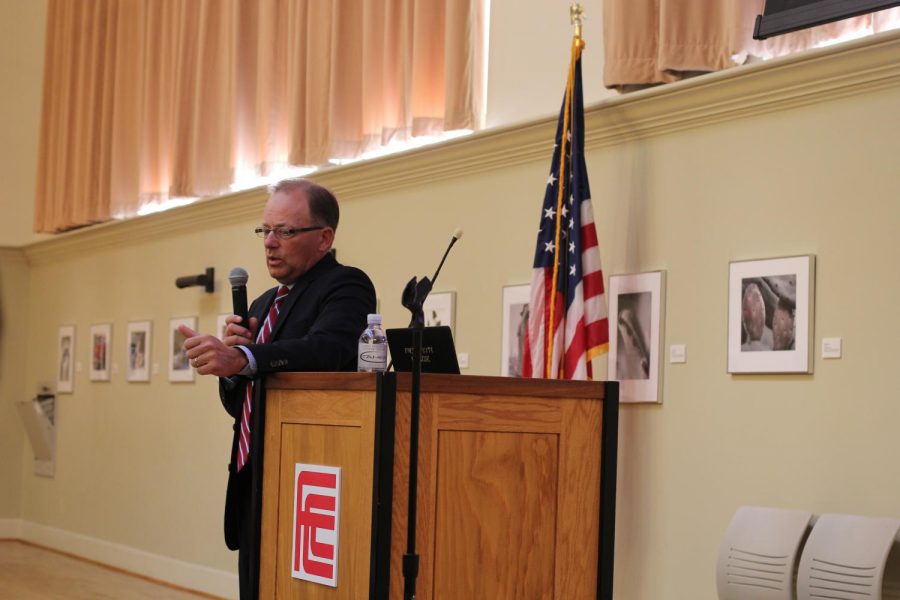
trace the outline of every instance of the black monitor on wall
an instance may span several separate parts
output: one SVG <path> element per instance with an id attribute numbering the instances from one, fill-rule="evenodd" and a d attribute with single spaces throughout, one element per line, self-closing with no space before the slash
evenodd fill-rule
<path id="1" fill-rule="evenodd" d="M 762 40 L 774 36 L 893 7 L 900 6 L 900 0 L 766 0 L 764 11 L 762 15 L 757 16 L 753 34 L 754 39 Z"/>

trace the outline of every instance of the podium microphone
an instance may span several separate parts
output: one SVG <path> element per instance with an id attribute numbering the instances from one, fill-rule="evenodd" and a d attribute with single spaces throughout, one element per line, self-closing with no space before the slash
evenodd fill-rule
<path id="1" fill-rule="evenodd" d="M 456 228 L 454 232 L 450 242 L 431 280 L 432 285 L 435 283 L 442 267 L 451 249 L 457 241 L 461 238 L 463 234 L 463 230 L 460 228 Z"/>
<path id="2" fill-rule="evenodd" d="M 422 307 L 433 286 L 448 255 L 451 249 L 454 245 L 463 235 L 463 229 L 457 228 L 454 232 L 451 240 L 432 278 L 424 277 L 419 281 L 415 276 L 407 283 L 401 297 L 401 304 L 412 312 L 412 319 L 410 323 L 410 327 L 422 327 L 424 324 L 424 315 Z"/>
<path id="3" fill-rule="evenodd" d="M 248 309 L 246 284 L 248 280 L 249 276 L 246 270 L 240 267 L 235 267 L 229 273 L 228 278 L 231 284 L 233 307 L 233 314 L 241 317 L 243 326 L 249 329 Z M 236 375 L 232 377 L 223 377 L 222 381 L 226 388 L 230 390 L 236 386 L 238 379 Z"/>
<path id="4" fill-rule="evenodd" d="M 412 312 L 411 326 L 413 345 L 413 360 L 411 372 L 410 403 L 410 428 L 407 524 L 407 551 L 402 557 L 402 572 L 404 583 L 403 600 L 415 600 L 416 581 L 419 568 L 419 556 L 416 551 L 417 491 L 419 428 L 420 386 L 422 347 L 422 332 L 424 325 L 423 304 L 433 286 L 452 247 L 462 236 L 462 230 L 457 228 L 431 280 L 425 277 L 418 281 L 414 276 L 407 284 L 402 296 L 402 304 Z"/>

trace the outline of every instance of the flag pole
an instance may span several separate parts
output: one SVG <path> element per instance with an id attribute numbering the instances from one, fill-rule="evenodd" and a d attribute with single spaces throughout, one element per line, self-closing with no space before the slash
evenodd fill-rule
<path id="1" fill-rule="evenodd" d="M 560 372 L 553 373 L 553 352 L 555 331 L 555 318 L 561 230 L 562 220 L 561 216 L 564 202 L 564 192 L 568 187 L 565 178 L 567 172 L 565 168 L 570 146 L 570 141 L 568 137 L 573 98 L 575 70 L 575 65 L 580 56 L 585 44 L 581 36 L 584 10 L 580 3 L 574 1 L 570 7 L 570 21 L 575 29 L 573 37 L 566 90 L 563 123 L 563 135 L 561 139 L 562 147 L 560 154 L 560 163 L 559 170 L 560 184 L 557 198 L 556 227 L 554 245 L 554 263 L 551 287 L 549 315 L 549 322 L 546 328 L 547 333 L 547 345 L 545 361 L 546 368 L 545 373 L 546 378 L 558 378 Z"/>

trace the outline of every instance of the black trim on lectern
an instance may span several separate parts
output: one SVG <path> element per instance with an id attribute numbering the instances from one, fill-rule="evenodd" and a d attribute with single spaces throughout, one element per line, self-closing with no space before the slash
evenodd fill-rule
<path id="1" fill-rule="evenodd" d="M 606 382 L 603 403 L 603 416 L 601 436 L 600 510 L 597 595 L 597 600 L 613 600 L 613 583 L 615 540 L 617 463 L 619 396 L 619 383 L 614 381 Z"/>
<path id="2" fill-rule="evenodd" d="M 394 455 L 396 402 L 396 373 L 391 373 L 377 374 L 376 385 L 376 408 L 372 521 L 372 536 L 370 572 L 370 600 L 388 600 L 389 595 L 392 516 L 393 471 Z"/>

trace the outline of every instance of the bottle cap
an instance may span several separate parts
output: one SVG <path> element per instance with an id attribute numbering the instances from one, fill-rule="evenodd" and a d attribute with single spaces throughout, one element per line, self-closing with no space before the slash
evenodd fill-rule
<path id="1" fill-rule="evenodd" d="M 381 324 L 382 320 L 381 314 L 373 313 L 367 315 L 367 324 Z"/>

